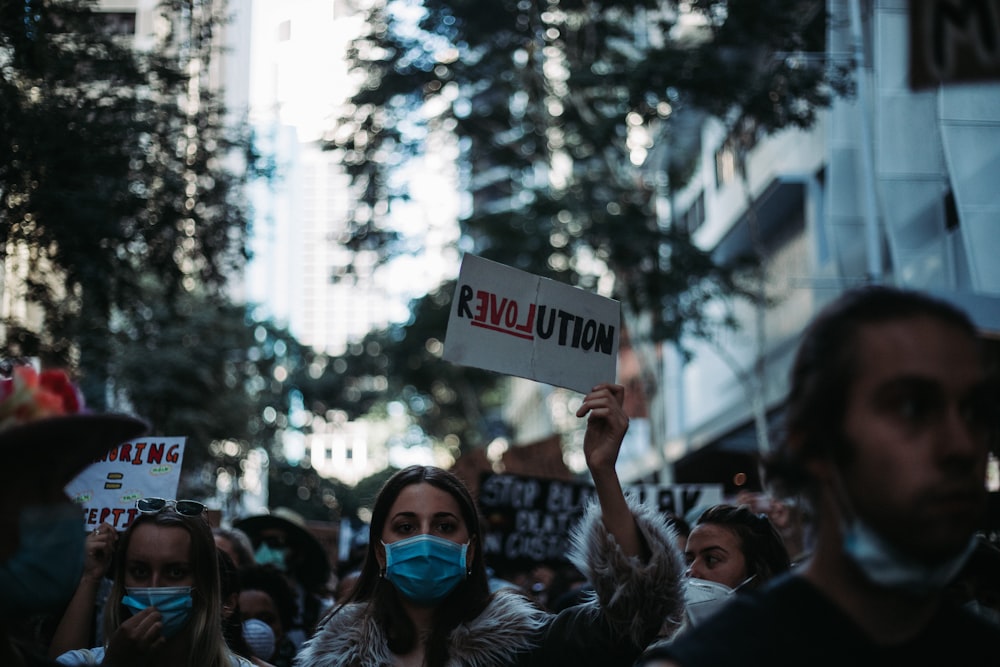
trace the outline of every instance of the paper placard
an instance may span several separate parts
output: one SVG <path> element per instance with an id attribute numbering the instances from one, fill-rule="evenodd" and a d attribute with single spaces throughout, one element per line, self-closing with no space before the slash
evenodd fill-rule
<path id="1" fill-rule="evenodd" d="M 620 302 L 469 254 L 463 260 L 449 318 L 443 358 L 451 362 L 531 379 L 585 393 L 601 382 L 615 382 L 621 325 Z"/>
<path id="2" fill-rule="evenodd" d="M 123 443 L 108 451 L 103 457 L 86 468 L 64 488 L 70 498 L 82 507 L 85 527 L 90 530 L 103 523 L 110 524 L 120 531 L 126 529 L 138 512 L 135 507 L 136 500 L 145 497 L 176 499 L 186 437 L 145 437 Z"/>

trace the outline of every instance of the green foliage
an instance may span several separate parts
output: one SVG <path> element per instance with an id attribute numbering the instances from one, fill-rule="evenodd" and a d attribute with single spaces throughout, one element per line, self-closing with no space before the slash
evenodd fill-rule
<path id="1" fill-rule="evenodd" d="M 227 282 L 243 268 L 250 215 L 241 190 L 248 179 L 263 175 L 251 136 L 242 128 L 228 129 L 220 96 L 191 72 L 208 72 L 213 53 L 212 36 L 224 19 L 209 0 L 163 3 L 172 30 L 149 52 L 134 49 L 131 35 L 114 35 L 93 0 L 0 2 L 0 241 L 6 270 L 24 277 L 27 303 L 39 319 L 5 321 L 8 353 L 29 355 L 76 370 L 90 409 L 130 409 L 151 421 L 154 434 L 189 436 L 183 483 L 195 498 L 206 494 L 221 471 L 239 478 L 241 458 L 252 447 L 271 447 L 278 418 L 265 422 L 264 412 L 286 415 L 291 389 L 274 380 L 276 367 L 296 352 L 288 334 L 245 320 L 243 311 L 225 298 Z M 284 353 L 273 353 L 279 339 Z M 255 339 L 260 326 L 267 334 Z"/>
<path id="2" fill-rule="evenodd" d="M 349 54 L 355 73 L 365 81 L 346 110 L 330 147 L 344 155 L 365 213 L 358 221 L 358 237 L 372 240 L 372 210 L 407 193 L 389 184 L 394 167 L 420 151 L 431 132 L 452 132 L 460 138 L 474 200 L 462 228 L 479 255 L 590 289 L 606 269 L 616 277 L 616 295 L 635 311 L 653 314 L 655 340 L 674 339 L 711 328 L 701 304 L 735 294 L 735 274 L 744 264 L 717 266 L 683 231 L 664 228 L 656 210 L 669 190 L 684 186 L 698 154 L 682 134 L 698 128 L 674 119 L 712 114 L 730 125 L 739 149 L 746 150 L 763 134 L 787 127 L 809 127 L 844 80 L 818 60 L 794 56 L 824 49 L 825 14 L 821 0 L 711 1 L 687 3 L 700 28 L 677 32 L 677 3 L 652 1 L 524 3 L 477 3 L 464 0 L 425 0 L 418 4 L 398 0 L 372 6 L 367 33 L 354 42 Z M 657 150 L 638 151 L 634 131 L 641 127 Z M 422 123 L 418 117 L 435 98 L 444 110 Z M 481 175 L 498 171 L 505 175 L 488 186 L 477 182 Z M 389 256 L 397 249 L 391 244 L 380 248 Z"/>
<path id="3" fill-rule="evenodd" d="M 204 80 L 191 80 L 189 63 L 198 62 L 209 68 L 211 27 L 221 19 L 209 13 L 210 2 L 187 3 L 166 43 L 148 53 L 132 49 L 130 37 L 110 35 L 91 1 L 65 0 L 54 2 L 5 3 L 0 45 L 3 56 L 0 87 L 0 242 L 26 252 L 4 258 L 26 274 L 28 297 L 44 314 L 43 330 L 32 332 L 22 326 L 16 345 L 35 350 L 58 363 L 79 368 L 88 402 L 95 408 L 103 408 L 111 348 L 103 339 L 116 321 L 142 320 L 148 304 L 139 289 L 145 275 L 155 275 L 163 289 L 157 295 L 169 302 L 196 288 L 219 294 L 245 258 L 244 244 L 249 216 L 240 192 L 257 158 L 247 135 L 225 129 L 222 104 Z M 233 170 L 225 165 L 230 156 L 241 156 L 248 168 Z"/>
<path id="4" fill-rule="evenodd" d="M 495 261 L 592 290 L 608 272 L 614 277 L 614 294 L 628 311 L 650 317 L 646 335 L 655 341 L 680 341 L 686 336 L 709 336 L 733 322 L 708 305 L 754 295 L 744 279 L 757 262 L 751 255 L 722 264 L 694 243 L 686 229 L 665 223 L 661 212 L 672 193 L 687 184 L 701 155 L 699 128 L 705 116 L 715 116 L 730 128 L 730 139 L 740 157 L 764 135 L 788 127 L 808 128 L 835 93 L 847 90 L 846 74 L 811 56 L 825 51 L 826 17 L 823 0 L 704 0 L 688 3 L 654 0 L 519 2 L 474 2 L 470 0 L 390 0 L 372 3 L 365 32 L 353 42 L 348 53 L 354 76 L 363 83 L 343 113 L 328 147 L 342 156 L 354 185 L 356 239 L 392 258 L 399 246 L 379 243 L 377 210 L 386 210 L 409 193 L 392 178 L 397 168 L 425 150 L 435 132 L 455 135 L 462 150 L 460 170 L 471 193 L 472 208 L 462 220 L 463 248 Z M 438 437 L 460 433 L 462 447 L 483 441 L 497 378 L 444 364 L 427 350 L 444 333 L 452 286 L 444 286 L 416 303 L 410 324 L 376 335 L 389 355 L 391 395 L 405 396 L 422 429 Z"/>

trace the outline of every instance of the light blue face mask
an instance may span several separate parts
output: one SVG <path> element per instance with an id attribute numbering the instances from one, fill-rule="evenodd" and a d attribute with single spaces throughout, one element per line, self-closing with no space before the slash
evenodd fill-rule
<path id="1" fill-rule="evenodd" d="M 284 547 L 278 548 L 269 546 L 266 542 L 262 542 L 255 552 L 254 555 L 256 563 L 260 565 L 271 565 L 282 571 L 286 571 L 287 567 L 287 561 L 288 549 Z"/>
<path id="2" fill-rule="evenodd" d="M 135 613 L 151 606 L 156 608 L 162 614 L 163 636 L 169 638 L 175 635 L 185 626 L 189 619 L 193 608 L 192 587 L 127 587 L 122 603 Z"/>
<path id="3" fill-rule="evenodd" d="M 19 547 L 8 559 L 0 564 L 0 617 L 8 618 L 29 613 L 57 611 L 69 600 L 76 588 L 83 571 L 86 532 L 80 507 L 69 502 L 55 505 L 42 505 L 23 508 L 19 516 Z"/>
<path id="4" fill-rule="evenodd" d="M 388 544 L 383 543 L 386 555 L 386 577 L 405 598 L 421 606 L 431 606 L 443 600 L 467 575 L 466 557 L 468 543 L 462 544 L 426 534 L 422 534 Z"/>
<path id="5" fill-rule="evenodd" d="M 921 563 L 901 553 L 855 516 L 845 527 L 843 541 L 843 550 L 870 581 L 881 586 L 906 592 L 916 597 L 922 597 L 945 588 L 961 570 L 976 547 L 976 538 L 972 536 L 967 547 L 957 555 L 940 563 L 932 564 Z"/>

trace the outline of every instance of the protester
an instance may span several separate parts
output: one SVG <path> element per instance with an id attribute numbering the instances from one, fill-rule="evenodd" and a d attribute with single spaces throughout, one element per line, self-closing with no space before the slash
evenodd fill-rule
<path id="1" fill-rule="evenodd" d="M 153 498 L 136 501 L 139 513 L 121 536 L 113 570 L 113 587 L 104 611 L 105 644 L 94 648 L 73 650 L 59 656 L 58 663 L 66 665 L 99 665 L 159 667 L 186 665 L 205 667 L 254 667 L 250 661 L 233 653 L 227 645 L 223 633 L 221 587 L 218 551 L 202 504 L 191 500 L 173 501 Z"/>
<path id="2" fill-rule="evenodd" d="M 333 604 L 334 592 L 327 589 L 332 570 L 327 554 L 317 538 L 310 533 L 303 518 L 293 511 L 278 507 L 267 514 L 252 516 L 234 522 L 234 527 L 245 532 L 249 536 L 254 547 L 254 558 L 257 564 L 273 566 L 286 574 L 296 594 L 296 615 L 291 626 L 286 628 L 286 632 L 297 648 L 314 630 L 319 619 Z"/>
<path id="3" fill-rule="evenodd" d="M 254 567 L 241 571 L 242 587 L 239 598 L 240 609 L 245 619 L 254 619 L 264 622 L 271 630 L 275 639 L 273 652 L 269 655 L 262 656 L 277 667 L 290 667 L 298 648 L 287 634 L 287 629 L 292 627 L 297 609 L 294 589 L 289 585 L 288 580 L 278 569 L 268 565 L 259 565 Z"/>
<path id="4" fill-rule="evenodd" d="M 869 287 L 846 292 L 817 316 L 805 333 L 793 365 L 785 418 L 785 438 L 766 463 L 765 478 L 781 498 L 804 491 L 817 521 L 813 553 L 804 563 L 760 589 L 736 597 L 713 617 L 643 657 L 639 664 L 648 666 L 811 665 L 875 664 L 884 665 L 996 665 L 1000 629 L 955 602 L 946 590 L 974 549 L 986 506 L 985 475 L 988 449 L 997 432 L 997 386 L 994 370 L 987 367 L 974 327 L 964 313 L 928 295 L 889 287 Z"/>
<path id="5" fill-rule="evenodd" d="M 64 491 L 65 486 L 91 462 L 119 444 L 145 434 L 149 427 L 143 421 L 129 416 L 86 413 L 81 397 L 64 371 L 56 369 L 39 372 L 31 366 L 4 365 L 0 383 L 0 454 L 4 462 L 0 469 L 0 665 L 11 667 L 54 664 L 42 657 L 47 647 L 29 645 L 17 631 L 18 623 L 32 613 L 59 614 L 70 599 L 83 571 L 86 534 L 80 507 L 69 500 Z"/>
<path id="6" fill-rule="evenodd" d="M 570 558 L 592 582 L 596 591 L 588 602 L 553 615 L 510 587 L 490 593 L 481 539 L 480 515 L 467 488 L 456 475 L 436 467 L 412 466 L 396 473 L 380 490 L 372 512 L 369 551 L 350 601 L 328 613 L 316 635 L 304 644 L 295 662 L 298 667 L 345 665 L 533 665 L 590 665 L 629 664 L 655 635 L 667 616 L 681 613 L 681 559 L 662 513 L 625 497 L 614 467 L 629 422 L 622 408 L 624 387 L 602 383 L 586 395 L 576 416 L 589 416 L 584 449 L 599 503 L 591 503 L 573 536 Z"/>
<path id="7" fill-rule="evenodd" d="M 249 536 L 243 531 L 236 528 L 216 526 L 212 530 L 217 547 L 228 555 L 238 569 L 244 569 L 256 565 L 253 546 Z"/>
<path id="8" fill-rule="evenodd" d="M 689 627 L 703 621 L 716 611 L 738 591 L 757 589 L 776 576 L 790 570 L 790 559 L 781 536 L 766 515 L 754 513 L 746 506 L 719 504 L 708 508 L 699 516 L 686 541 L 685 558 L 687 566 L 685 583 L 685 617 Z"/>
<path id="9" fill-rule="evenodd" d="M 257 667 L 276 667 L 265 660 L 274 654 L 275 639 L 274 634 L 270 627 L 263 623 L 252 619 L 246 619 L 240 606 L 240 597 L 243 584 L 240 571 L 227 552 L 219 547 L 217 553 L 219 560 L 223 636 L 228 647 L 236 654 L 248 659 Z M 215 539 L 218 545 L 218 534 Z"/>

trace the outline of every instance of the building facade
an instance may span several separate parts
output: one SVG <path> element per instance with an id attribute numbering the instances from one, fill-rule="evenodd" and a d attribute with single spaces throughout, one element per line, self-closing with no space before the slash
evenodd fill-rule
<path id="1" fill-rule="evenodd" d="M 761 288 L 776 304 L 766 309 L 747 307 L 741 311 L 741 329 L 711 343 L 689 341 L 696 354 L 689 363 L 666 350 L 658 395 L 651 406 L 666 430 L 653 436 L 668 467 L 655 468 L 660 457 L 652 457 L 644 474 L 672 482 L 723 482 L 730 493 L 759 484 L 756 462 L 780 416 L 788 371 L 801 331 L 815 312 L 847 287 L 868 283 L 885 283 L 931 291 L 967 309 L 987 339 L 1000 339 L 1000 192 L 996 171 L 1000 160 L 1000 80 L 949 81 L 922 88 L 912 85 L 912 70 L 925 45 L 911 35 L 915 18 L 903 0 L 831 1 L 826 59 L 854 65 L 858 94 L 836 100 L 810 132 L 787 131 L 759 142 L 746 157 L 741 178 L 720 124 L 710 121 L 703 126 L 700 175 L 676 197 L 673 209 L 678 220 L 693 225 L 696 242 L 723 260 L 750 249 L 764 262 Z M 945 18 L 934 30 L 951 40 L 945 48 L 964 48 L 977 30 L 972 14 L 944 14 Z"/>

